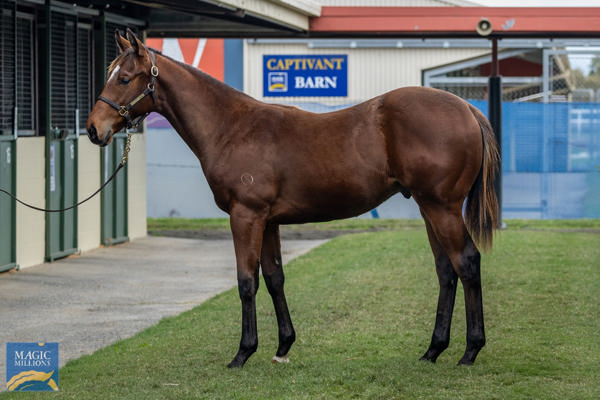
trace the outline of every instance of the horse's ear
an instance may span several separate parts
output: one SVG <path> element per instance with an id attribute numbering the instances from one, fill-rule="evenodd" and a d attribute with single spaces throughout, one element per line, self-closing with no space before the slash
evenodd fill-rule
<path id="1" fill-rule="evenodd" d="M 122 36 L 121 35 L 118 29 L 116 29 L 115 32 L 115 40 L 118 47 L 121 53 L 125 51 L 127 49 L 131 47 L 131 44 Z"/>
<path id="2" fill-rule="evenodd" d="M 139 56 L 144 56 L 146 51 L 146 49 L 144 45 L 137 37 L 133 31 L 129 28 L 127 28 L 126 35 L 127 33 L 127 38 L 131 44 L 131 47 L 133 47 L 135 51 L 135 53 Z"/>

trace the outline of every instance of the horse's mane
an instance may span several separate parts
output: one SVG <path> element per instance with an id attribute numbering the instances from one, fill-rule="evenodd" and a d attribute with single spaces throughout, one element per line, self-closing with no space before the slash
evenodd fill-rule
<path id="1" fill-rule="evenodd" d="M 156 53 L 169 60 L 175 64 L 190 72 L 194 76 L 198 79 L 200 79 L 206 83 L 210 83 L 213 87 L 217 87 L 221 91 L 230 93 L 235 94 L 242 97 L 242 98 L 249 99 L 256 101 L 255 99 L 245 93 L 234 88 L 228 85 L 220 80 L 205 72 L 199 68 L 186 63 L 175 59 L 157 50 L 150 48 L 147 49 Z"/>

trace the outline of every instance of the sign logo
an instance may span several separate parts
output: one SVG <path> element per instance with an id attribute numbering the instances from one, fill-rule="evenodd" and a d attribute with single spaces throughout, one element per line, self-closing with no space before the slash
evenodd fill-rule
<path id="1" fill-rule="evenodd" d="M 59 343 L 7 343 L 6 348 L 6 369 L 7 391 L 58 391 L 59 379 Z"/>
<path id="2" fill-rule="evenodd" d="M 264 97 L 275 96 L 296 96 L 343 97 L 347 96 L 347 55 L 263 55 L 263 93 Z"/>
<path id="3" fill-rule="evenodd" d="M 287 72 L 268 72 L 268 78 L 269 92 L 274 93 L 272 92 L 279 93 L 277 92 L 288 93 L 288 76 Z"/>

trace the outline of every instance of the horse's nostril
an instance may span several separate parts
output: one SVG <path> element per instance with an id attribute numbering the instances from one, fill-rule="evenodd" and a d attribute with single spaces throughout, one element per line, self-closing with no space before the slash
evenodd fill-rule
<path id="1" fill-rule="evenodd" d="M 89 137 L 92 141 L 93 142 L 97 141 L 98 137 L 97 135 L 97 131 L 94 125 L 90 125 L 92 126 L 88 129 L 88 135 Z"/>
<path id="2" fill-rule="evenodd" d="M 92 123 L 88 129 L 88 136 L 90 140 L 92 143 L 100 146 L 103 147 L 107 145 L 111 142 L 111 134 L 112 132 L 110 130 L 106 133 L 102 139 L 99 136 L 97 128 L 96 128 Z"/>

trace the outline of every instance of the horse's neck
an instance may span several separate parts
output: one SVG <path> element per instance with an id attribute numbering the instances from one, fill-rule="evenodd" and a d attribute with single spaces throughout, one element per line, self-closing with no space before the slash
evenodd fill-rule
<path id="1" fill-rule="evenodd" d="M 230 111 L 234 104 L 244 100 L 244 96 L 207 75 L 164 57 L 157 60 L 160 75 L 157 82 L 157 105 L 156 110 L 166 118 L 200 160 L 204 168 L 206 163 L 210 163 L 211 158 L 218 157 L 218 143 L 223 143 L 222 136 L 231 133 L 224 129 L 224 125 L 232 123 Z"/>

